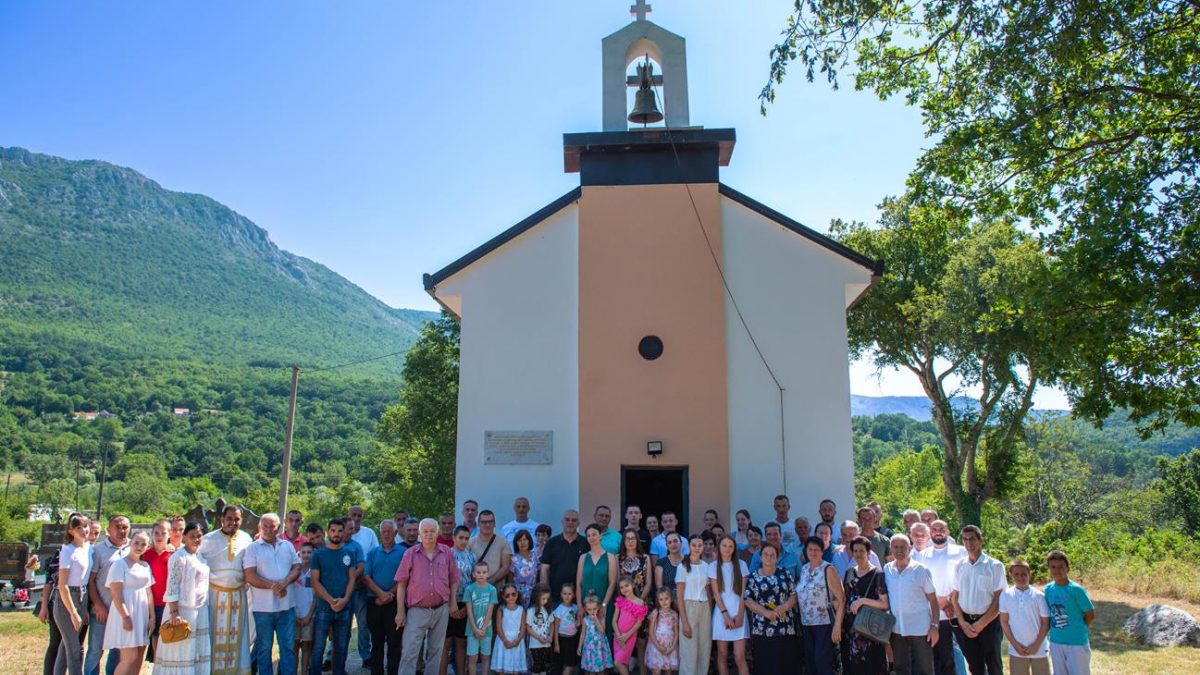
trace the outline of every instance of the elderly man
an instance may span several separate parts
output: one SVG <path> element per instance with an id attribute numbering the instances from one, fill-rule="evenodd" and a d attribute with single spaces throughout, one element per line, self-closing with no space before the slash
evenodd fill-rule
<path id="1" fill-rule="evenodd" d="M 296 664 L 294 648 L 296 621 L 291 585 L 300 576 L 300 559 L 293 545 L 279 537 L 280 519 L 276 513 L 267 513 L 259 518 L 259 539 L 252 542 L 243 555 L 243 570 L 245 582 L 249 587 L 249 601 L 255 627 L 255 651 L 258 673 L 272 673 L 272 640 L 277 640 L 280 650 L 279 675 L 296 675 Z"/>
<path id="2" fill-rule="evenodd" d="M 831 563 L 837 571 L 839 578 L 844 578 L 846 570 L 856 564 L 847 544 L 842 544 L 834 547 Z M 841 526 L 841 542 L 851 542 L 860 532 L 857 522 L 847 519 Z M 875 552 L 871 551 L 869 555 L 869 561 L 872 566 L 878 569 L 882 567 L 881 563 Z"/>
<path id="3" fill-rule="evenodd" d="M 972 524 L 962 528 L 960 535 L 968 555 L 956 566 L 952 584 L 951 600 L 957 620 L 956 635 L 972 675 L 1002 675 L 1001 632 L 998 619 L 999 611 L 999 598 L 1006 588 L 1006 574 L 1004 565 L 982 551 L 983 539 L 980 529 Z"/>
<path id="4" fill-rule="evenodd" d="M 894 659 L 894 672 L 898 675 L 934 675 L 933 648 L 939 640 L 938 604 L 931 574 L 927 567 L 911 559 L 911 544 L 904 534 L 895 534 L 889 544 L 895 559 L 884 566 L 884 572 L 890 611 L 896 619 L 890 642 Z"/>
<path id="5" fill-rule="evenodd" d="M 913 545 L 914 550 L 913 555 L 925 550 L 932 545 L 930 531 L 928 526 L 918 520 L 912 524 L 909 530 L 909 538 Z"/>
<path id="6" fill-rule="evenodd" d="M 500 531 L 507 541 L 512 549 L 517 532 L 524 530 L 528 532 L 532 540 L 536 542 L 536 530 L 539 524 L 537 521 L 529 518 L 530 506 L 529 500 L 524 497 L 518 497 L 514 500 L 513 507 L 514 519 L 503 526 Z"/>
<path id="7" fill-rule="evenodd" d="M 595 508 L 593 515 L 593 522 L 599 526 L 601 531 L 601 546 L 609 553 L 616 555 L 620 546 L 622 534 L 619 530 L 610 527 L 612 513 L 611 508 L 605 505 L 600 505 Z"/>
<path id="8" fill-rule="evenodd" d="M 129 519 L 120 515 L 114 515 L 109 518 L 106 537 L 92 547 L 91 573 L 87 582 L 87 597 L 90 607 L 88 631 L 88 649 L 83 671 L 88 675 L 98 675 L 102 655 L 106 623 L 111 606 L 111 592 L 105 583 L 111 565 L 128 554 L 130 545 L 129 535 L 131 527 Z M 108 675 L 114 674 L 119 658 L 119 650 L 111 650 L 105 670 Z"/>
<path id="9" fill-rule="evenodd" d="M 798 559 L 803 563 L 803 549 L 804 543 L 808 538 L 813 529 L 808 518 L 804 516 L 797 516 L 793 522 L 793 528 L 795 535 L 796 544 L 792 548 Z"/>
<path id="10" fill-rule="evenodd" d="M 251 667 L 250 646 L 250 617 L 247 610 L 245 586 L 244 556 L 253 541 L 249 534 L 240 530 L 242 519 L 241 508 L 228 504 L 222 511 L 219 529 L 203 536 L 198 552 L 210 568 L 208 605 L 210 620 L 210 632 L 212 663 L 211 675 L 240 675 L 249 672 Z"/>
<path id="11" fill-rule="evenodd" d="M 914 509 L 907 509 L 902 513 L 903 533 L 911 534 L 913 524 L 921 521 L 920 512 Z"/>
<path id="12" fill-rule="evenodd" d="M 345 521 L 339 517 L 329 521 L 325 534 L 325 544 L 313 552 L 310 564 L 311 571 L 311 583 L 316 600 L 314 620 L 314 655 L 324 654 L 327 638 L 332 635 L 333 641 L 332 667 L 334 675 L 344 675 L 351 630 L 353 592 L 360 577 L 363 561 L 358 558 L 360 546 L 347 547 L 344 541 L 345 533 Z M 320 675 L 322 668 L 321 658 L 313 658 L 309 675 Z"/>
<path id="13" fill-rule="evenodd" d="M 541 552 L 540 563 L 540 581 L 548 586 L 551 592 L 551 604 L 555 607 L 559 604 L 561 587 L 565 584 L 575 582 L 579 558 L 589 549 L 585 538 L 578 533 L 580 518 L 577 511 L 570 509 L 564 512 L 562 519 L 562 533 L 550 538 Z"/>
<path id="14" fill-rule="evenodd" d="M 404 631 L 400 672 L 404 675 L 414 675 L 417 670 L 417 662 L 424 643 L 424 673 L 436 673 L 440 665 L 450 611 L 458 613 L 457 588 L 460 582 L 460 573 L 450 548 L 437 543 L 438 523 L 428 517 L 419 523 L 419 545 L 408 549 L 404 554 L 395 576 L 396 609 L 395 626 Z"/>
<path id="15" fill-rule="evenodd" d="M 497 585 L 507 578 L 511 563 L 511 549 L 507 540 L 495 533 L 496 518 L 492 511 L 486 509 L 481 511 L 478 517 L 479 534 L 470 540 L 469 548 L 479 562 L 486 562 L 489 570 L 489 583 Z"/>
<path id="16" fill-rule="evenodd" d="M 962 675 L 965 671 L 965 660 L 961 660 L 962 668 L 960 672 L 959 663 L 962 657 L 955 639 L 951 620 L 954 614 L 950 598 L 955 569 L 961 560 L 966 557 L 966 550 L 950 542 L 948 525 L 943 521 L 935 520 L 929 525 L 931 544 L 916 555 L 917 560 L 930 569 L 940 610 L 939 615 L 939 640 L 934 649 L 934 660 L 935 672 L 939 675 Z"/>
<path id="17" fill-rule="evenodd" d="M 395 593 L 395 575 L 407 546 L 396 542 L 397 528 L 393 520 L 383 520 L 379 526 L 380 545 L 368 555 L 362 579 L 368 592 L 367 624 L 372 635 L 372 649 L 369 665 L 372 675 L 396 675 L 400 662 L 402 632 L 395 625 L 396 604 Z"/>

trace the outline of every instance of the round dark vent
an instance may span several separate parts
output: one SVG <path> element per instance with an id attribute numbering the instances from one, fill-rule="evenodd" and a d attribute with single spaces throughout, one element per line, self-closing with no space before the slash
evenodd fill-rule
<path id="1" fill-rule="evenodd" d="M 638 346 L 638 352 L 645 360 L 655 360 L 661 356 L 663 352 L 663 341 L 657 336 L 651 335 L 641 339 Z"/>

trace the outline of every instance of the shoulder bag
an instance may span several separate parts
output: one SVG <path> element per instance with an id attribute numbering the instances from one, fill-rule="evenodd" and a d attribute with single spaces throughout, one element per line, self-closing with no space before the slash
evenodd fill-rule
<path id="1" fill-rule="evenodd" d="M 854 632 L 878 644 L 888 644 L 895 624 L 895 618 L 890 613 L 871 606 L 863 605 L 857 612 L 853 625 Z M 876 586 L 878 577 L 882 572 L 876 569 L 867 591 L 863 597 L 868 599 L 872 588 Z"/>

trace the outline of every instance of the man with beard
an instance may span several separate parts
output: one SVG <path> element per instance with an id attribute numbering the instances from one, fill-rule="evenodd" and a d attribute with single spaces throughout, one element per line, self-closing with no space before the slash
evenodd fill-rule
<path id="1" fill-rule="evenodd" d="M 345 521 L 339 517 L 328 522 L 325 545 L 313 552 L 310 565 L 312 571 L 311 583 L 316 599 L 314 622 L 314 654 L 324 654 L 326 639 L 332 634 L 334 648 L 332 666 L 334 675 L 344 675 L 351 630 L 351 620 L 353 615 L 352 598 L 364 562 L 358 556 L 359 546 L 348 548 L 344 545 Z M 320 658 L 312 661 L 311 675 L 320 675 Z"/>
<path id="2" fill-rule="evenodd" d="M 951 621 L 954 611 L 950 603 L 950 594 L 956 566 L 966 557 L 966 550 L 949 541 L 949 529 L 944 520 L 933 520 L 930 526 L 930 537 L 932 544 L 912 556 L 928 568 L 932 576 L 939 609 L 939 641 L 934 647 L 934 668 L 936 675 L 955 675 L 960 672 L 957 667 L 956 645 Z"/>
<path id="3" fill-rule="evenodd" d="M 243 564 L 245 552 L 253 542 L 250 535 L 240 530 L 242 515 L 239 506 L 227 505 L 222 511 L 219 530 L 205 534 L 197 551 L 210 567 L 208 607 L 210 614 L 212 675 L 242 675 L 251 671 L 250 641 L 250 621 L 247 606 Z"/>

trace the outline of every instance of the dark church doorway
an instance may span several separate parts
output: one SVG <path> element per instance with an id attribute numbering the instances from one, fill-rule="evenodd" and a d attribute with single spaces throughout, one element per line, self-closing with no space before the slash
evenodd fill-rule
<path id="1" fill-rule="evenodd" d="M 621 484 L 621 510 L 619 514 L 614 514 L 614 520 L 621 518 L 622 524 L 625 508 L 630 504 L 637 504 L 644 515 L 653 515 L 658 516 L 664 511 L 673 511 L 681 522 L 676 531 L 687 533 L 688 515 L 688 467 L 665 467 L 623 466 Z"/>

